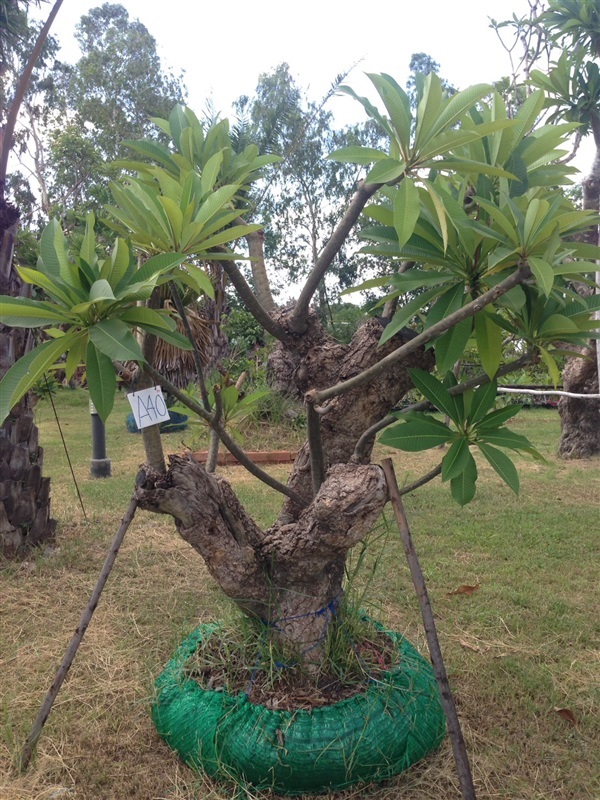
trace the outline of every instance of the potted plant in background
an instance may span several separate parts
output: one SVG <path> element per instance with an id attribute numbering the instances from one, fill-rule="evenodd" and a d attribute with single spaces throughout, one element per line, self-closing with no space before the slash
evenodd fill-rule
<path id="1" fill-rule="evenodd" d="M 572 125 L 534 127 L 544 103 L 543 92 L 532 93 L 512 120 L 490 86 L 475 86 L 447 98 L 437 77 L 432 73 L 419 84 L 416 112 L 402 88 L 388 75 L 369 76 L 386 110 L 358 98 L 387 141 L 383 149 L 352 145 L 330 156 L 364 166 L 366 173 L 293 304 L 265 310 L 238 265 L 232 243 L 254 234 L 259 226 L 247 223 L 252 185 L 275 157 L 259 155 L 253 145 L 236 154 L 225 122 L 205 130 L 191 111 L 178 106 L 159 126 L 171 139 L 171 147 L 150 140 L 128 144 L 150 161 L 126 163 L 130 174 L 113 187 L 114 205 L 106 208 L 120 234 L 109 257 L 98 259 L 91 218 L 78 261 L 69 261 L 61 228 L 52 222 L 42 236 L 39 270 L 20 270 L 23 278 L 47 291 L 49 301 L 1 298 L 0 309 L 8 325 L 49 329 L 51 337 L 10 369 L 2 384 L 2 418 L 44 371 L 67 352 L 67 374 L 85 361 L 91 398 L 102 418 L 111 412 L 116 384 L 114 363 L 136 360 L 149 387 L 157 383 L 208 424 L 222 442 L 252 473 L 285 497 L 280 516 L 267 531 L 255 524 L 222 476 L 209 474 L 189 456 L 172 455 L 166 467 L 157 425 L 144 430 L 147 461 L 136 487 L 136 504 L 151 512 L 171 515 L 181 536 L 202 556 L 213 579 L 251 620 L 261 660 L 248 665 L 249 683 L 255 683 L 266 650 L 282 654 L 300 675 L 321 675 L 333 637 L 346 638 L 346 650 L 366 656 L 354 635 L 343 594 L 347 553 L 367 536 L 389 498 L 382 468 L 370 462 L 376 435 L 385 428 L 384 442 L 408 451 L 449 444 L 439 467 L 417 484 L 441 474 L 460 505 L 473 498 L 477 476 L 474 447 L 513 490 L 518 491 L 518 475 L 505 450 L 534 453 L 527 440 L 503 426 L 519 407 L 494 410 L 497 379 L 540 359 L 552 369 L 555 342 L 579 344 L 593 333 L 592 301 L 569 292 L 568 279 L 586 280 L 600 251 L 570 238 L 598 221 L 595 212 L 577 210 L 560 189 L 573 169 L 556 160 Z M 185 671 L 201 640 L 219 635 L 206 627 L 188 637 L 160 679 L 154 715 L 160 731 L 188 761 L 214 774 L 294 793 L 379 779 L 407 766 L 441 741 L 445 724 L 430 666 L 401 638 L 391 633 L 389 667 L 365 682 L 362 693 L 331 706 L 328 720 L 320 711 L 281 711 L 252 703 L 246 690 L 233 694 L 202 686 Z M 152 366 L 155 336 L 189 349 L 193 346 L 175 330 L 174 312 L 156 307 L 157 288 L 169 281 L 177 314 L 185 318 L 178 283 L 209 294 L 213 290 L 201 264 L 218 260 L 247 309 L 277 342 L 268 363 L 274 385 L 303 398 L 307 412 L 307 437 L 285 486 L 250 461 L 223 426 L 223 405 L 218 385 L 209 393 L 198 363 L 199 401 L 178 389 Z M 315 293 L 361 213 L 373 222 L 362 233 L 367 249 L 390 266 L 368 286 L 388 287 L 383 318 L 368 318 L 346 345 L 332 339 L 310 306 Z M 470 342 L 478 349 L 481 371 L 465 380 L 451 372 Z M 425 399 L 401 409 L 404 396 L 416 387 Z M 520 355 L 505 362 L 505 341 Z M 399 715 L 408 720 L 398 745 Z M 438 409 L 448 418 L 446 423 L 427 412 Z M 132 330 L 145 331 L 141 348 Z M 255 271 L 265 264 L 256 256 Z"/>

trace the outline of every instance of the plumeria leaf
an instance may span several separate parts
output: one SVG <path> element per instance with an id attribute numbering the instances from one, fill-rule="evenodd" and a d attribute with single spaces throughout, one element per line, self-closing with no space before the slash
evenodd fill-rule
<path id="1" fill-rule="evenodd" d="M 512 461 L 507 455 L 497 448 L 483 442 L 477 442 L 478 446 L 481 451 L 487 460 L 496 472 L 509 487 L 518 495 L 520 487 L 518 472 Z"/>
<path id="2" fill-rule="evenodd" d="M 476 491 L 477 469 L 475 461 L 469 450 L 467 454 L 466 464 L 462 472 L 451 480 L 451 493 L 454 500 L 462 506 L 464 506 L 472 500 Z"/>

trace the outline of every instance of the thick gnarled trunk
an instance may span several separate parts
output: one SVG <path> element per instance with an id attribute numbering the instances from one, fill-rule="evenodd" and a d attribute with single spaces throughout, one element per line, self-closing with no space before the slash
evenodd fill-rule
<path id="1" fill-rule="evenodd" d="M 364 538 L 379 515 L 387 499 L 387 490 L 382 470 L 375 465 L 341 464 L 333 466 L 316 496 L 295 522 L 283 524 L 278 522 L 266 531 L 261 530 L 245 511 L 225 479 L 208 473 L 190 456 L 184 458 L 172 456 L 168 476 L 149 477 L 137 490 L 141 508 L 173 516 L 179 533 L 203 558 L 211 574 L 226 594 L 247 613 L 266 622 L 274 639 L 295 646 L 300 654 L 319 649 L 328 616 L 341 601 L 345 558 L 348 550 Z"/>
<path id="2" fill-rule="evenodd" d="M 141 508 L 173 516 L 180 535 L 201 554 L 216 582 L 245 612 L 266 622 L 272 639 L 292 648 L 311 662 L 318 662 L 322 656 L 326 628 L 342 600 L 344 568 L 348 551 L 366 536 L 387 502 L 387 490 L 382 468 L 368 463 L 370 452 L 359 459 L 352 458 L 356 444 L 363 432 L 382 417 L 413 387 L 407 369 L 415 365 L 429 370 L 433 365 L 433 353 L 421 349 L 368 385 L 333 400 L 327 409 L 322 409 L 321 435 L 324 480 L 315 493 L 308 447 L 305 443 L 292 469 L 288 485 L 308 501 L 304 508 L 288 499 L 274 525 L 264 532 L 248 515 L 223 477 L 209 474 L 191 458 L 172 457 L 167 475 L 147 473 L 138 491 Z M 321 388 L 348 378 L 377 362 L 403 340 L 401 335 L 378 350 L 382 327 L 375 319 L 366 322 L 347 346 L 338 344 L 327 335 L 316 316 L 312 314 L 305 334 L 293 334 L 287 326 L 287 312 L 274 312 L 278 322 L 289 332 L 284 342 L 276 347 L 270 362 L 270 376 L 277 386 L 300 396 L 310 388 Z"/>

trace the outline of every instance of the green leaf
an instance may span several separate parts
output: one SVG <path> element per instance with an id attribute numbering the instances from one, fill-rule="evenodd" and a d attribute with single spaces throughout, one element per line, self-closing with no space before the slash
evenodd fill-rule
<path id="1" fill-rule="evenodd" d="M 507 485 L 518 495 L 520 486 L 518 473 L 511 459 L 504 453 L 491 445 L 481 442 L 477 442 L 479 448 L 487 460 L 496 472 Z"/>
<path id="2" fill-rule="evenodd" d="M 517 450 L 531 451 L 533 449 L 527 438 L 506 428 L 496 428 L 484 429 L 479 425 L 478 430 L 477 443 L 481 442 L 490 443 L 502 447 Z"/>
<path id="3" fill-rule="evenodd" d="M 226 229 L 211 237 L 202 241 L 202 250 L 205 251 L 218 246 L 222 244 L 226 244 L 234 241 L 254 231 L 259 230 L 264 226 L 257 224 L 252 225 L 234 226 Z"/>
<path id="4" fill-rule="evenodd" d="M 391 123 L 397 136 L 399 147 L 405 154 L 409 152 L 412 117 L 410 106 L 410 100 L 407 94 L 390 75 L 369 73 L 368 75 L 383 101 L 390 117 Z"/>
<path id="5" fill-rule="evenodd" d="M 536 279 L 537 284 L 542 292 L 548 297 L 552 290 L 554 282 L 554 272 L 552 266 L 542 258 L 530 256 L 528 259 L 529 266 Z"/>
<path id="6" fill-rule="evenodd" d="M 116 319 L 105 319 L 90 327 L 89 332 L 90 340 L 99 351 L 113 360 L 122 361 L 133 360 L 140 363 L 144 361 L 141 349 L 137 341 L 126 324 Z"/>
<path id="7" fill-rule="evenodd" d="M 417 369 L 409 369 L 409 373 L 415 387 L 437 408 L 443 413 L 450 417 L 457 426 L 460 426 L 463 420 L 455 400 L 440 381 L 429 373 L 423 370 Z"/>
<path id="8" fill-rule="evenodd" d="M 457 280 L 457 276 L 451 273 L 446 273 L 433 270 L 418 269 L 409 269 L 402 273 L 393 275 L 388 279 L 390 284 L 404 292 L 409 292 L 430 285 L 435 286 Z M 464 294 L 464 285 L 462 284 L 461 294 Z"/>
<path id="9" fill-rule="evenodd" d="M 428 313 L 425 325 L 425 329 L 427 329 L 441 320 L 446 317 L 462 308 L 465 297 L 465 287 L 464 280 L 446 289 Z"/>
<path id="10" fill-rule="evenodd" d="M 119 319 L 132 325 L 151 325 L 157 328 L 164 329 L 168 331 L 172 331 L 176 329 L 176 323 L 171 317 L 164 313 L 160 313 L 155 310 L 141 306 L 136 306 L 122 311 L 119 315 Z"/>
<path id="11" fill-rule="evenodd" d="M 469 456 L 470 454 L 468 440 L 463 436 L 453 442 L 442 460 L 442 481 L 452 480 L 461 474 L 469 464 Z"/>
<path id="12" fill-rule="evenodd" d="M 444 129 L 452 125 L 481 99 L 490 93 L 492 87 L 486 84 L 476 84 L 465 89 L 452 96 L 447 102 L 443 110 L 437 117 L 431 131 L 432 136 L 435 136 Z"/>
<path id="13" fill-rule="evenodd" d="M 65 366 L 65 372 L 66 380 L 70 381 L 76 369 L 85 363 L 85 356 L 88 340 L 88 333 L 86 329 L 79 332 L 79 338 L 72 344 L 67 355 Z"/>
<path id="14" fill-rule="evenodd" d="M 175 201 L 168 197 L 162 195 L 157 198 L 162 205 L 168 218 L 171 229 L 173 243 L 176 249 L 178 250 L 183 227 L 183 214 L 179 206 Z"/>
<path id="15" fill-rule="evenodd" d="M 203 196 L 213 189 L 214 186 L 217 181 L 223 160 L 223 151 L 219 151 L 210 157 L 202 169 L 201 184 L 201 192 Z"/>
<path id="16" fill-rule="evenodd" d="M 578 332 L 578 327 L 570 318 L 559 314 L 554 314 L 545 319 L 538 331 L 540 336 L 556 338 L 562 335 L 567 335 Z"/>
<path id="17" fill-rule="evenodd" d="M 158 337 L 180 349 L 188 351 L 193 349 L 193 345 L 189 341 L 187 337 L 175 330 L 171 331 L 146 324 L 139 325 L 146 331 Z"/>
<path id="18" fill-rule="evenodd" d="M 509 419 L 515 416 L 521 410 L 521 405 L 517 404 L 513 404 L 494 410 L 477 421 L 476 430 L 485 430 L 499 427 Z"/>
<path id="19" fill-rule="evenodd" d="M 194 219 L 194 222 L 199 224 L 204 225 L 216 214 L 223 208 L 227 208 L 229 203 L 239 189 L 238 185 L 227 185 L 218 189 L 209 195 L 207 199 L 202 205 L 198 213 Z"/>
<path id="20" fill-rule="evenodd" d="M 455 363 L 460 360 L 471 336 L 472 328 L 472 319 L 468 318 L 455 325 L 447 331 L 439 336 L 435 341 L 436 365 L 439 371 L 443 374 L 452 369 Z"/>
<path id="21" fill-rule="evenodd" d="M 471 424 L 475 423 L 482 419 L 485 415 L 494 405 L 497 393 L 497 383 L 495 379 L 488 383 L 480 386 L 475 391 L 471 402 L 471 406 L 468 418 L 468 422 Z"/>
<path id="22" fill-rule="evenodd" d="M 191 278 L 199 294 L 204 294 L 213 300 L 215 296 L 214 288 L 209 276 L 204 270 L 192 264 L 188 263 L 185 266 L 185 271 Z"/>
<path id="23" fill-rule="evenodd" d="M 181 264 L 186 259 L 186 255 L 177 253 L 169 253 L 161 253 L 150 258 L 145 262 L 141 268 L 134 273 L 133 278 L 136 283 L 144 282 L 156 275 L 163 274 L 169 270 Z M 120 285 L 116 288 L 123 289 Z"/>
<path id="24" fill-rule="evenodd" d="M 4 422 L 10 411 L 57 359 L 68 350 L 71 344 L 76 338 L 78 334 L 74 332 L 39 345 L 16 362 L 7 372 L 0 383 L 0 425 Z"/>
<path id="25" fill-rule="evenodd" d="M 365 180 L 366 184 L 380 184 L 397 181 L 404 172 L 406 167 L 405 163 L 392 158 L 387 157 L 378 161 L 368 174 Z"/>
<path id="26" fill-rule="evenodd" d="M 475 329 L 477 346 L 482 365 L 487 375 L 492 379 L 497 371 L 502 359 L 503 341 L 503 334 L 501 329 L 485 312 L 481 312 L 475 316 Z"/>
<path id="27" fill-rule="evenodd" d="M 69 314 L 60 306 L 41 301 L 35 301 L 27 298 L 0 296 L 0 318 L 3 324 L 14 327 L 33 328 L 49 324 L 62 323 L 74 321 L 76 318 Z"/>
<path id="28" fill-rule="evenodd" d="M 419 313 L 422 309 L 429 301 L 437 296 L 444 289 L 437 287 L 431 289 L 416 296 L 403 306 L 397 310 L 392 319 L 385 327 L 378 345 L 383 344 L 391 338 L 403 328 L 412 317 Z"/>
<path id="29" fill-rule="evenodd" d="M 333 152 L 327 156 L 328 159 L 338 161 L 342 163 L 352 163 L 364 166 L 388 157 L 386 153 L 373 148 L 358 146 L 351 146 L 349 147 L 341 148 Z"/>
<path id="30" fill-rule="evenodd" d="M 101 419 L 105 422 L 113 407 L 116 388 L 116 375 L 110 358 L 95 347 L 92 341 L 88 341 L 86 357 L 86 364 L 87 380 L 90 397 Z"/>
<path id="31" fill-rule="evenodd" d="M 399 247 L 403 247 L 410 238 L 413 233 L 420 214 L 420 202 L 418 190 L 411 179 L 405 178 L 401 183 L 394 194 L 393 211 L 394 226 L 398 236 Z"/>
<path id="32" fill-rule="evenodd" d="M 93 271 L 93 268 L 97 262 L 94 231 L 95 219 L 93 212 L 88 212 L 86 219 L 86 226 L 84 238 L 80 250 L 79 255 Z"/>
<path id="33" fill-rule="evenodd" d="M 420 152 L 434 136 L 436 122 L 439 118 L 444 101 L 441 80 L 434 72 L 430 72 L 426 77 L 423 83 L 423 89 L 417 107 L 414 147 L 415 154 Z"/>
<path id="34" fill-rule="evenodd" d="M 443 243 L 444 253 L 446 253 L 448 246 L 448 230 L 446 210 L 442 201 L 430 182 L 426 181 L 424 184 L 425 188 L 429 195 L 435 209 L 440 228 Z"/>
<path id="35" fill-rule="evenodd" d="M 473 499 L 476 490 L 477 470 L 475 460 L 469 450 L 465 467 L 461 473 L 451 480 L 451 493 L 454 500 L 462 506 L 464 506 Z"/>
<path id="36" fill-rule="evenodd" d="M 59 301 L 69 308 L 75 304 L 80 298 L 74 290 L 73 290 L 57 276 L 47 275 L 39 270 L 22 267 L 17 267 L 17 272 L 24 282 L 33 285 L 38 286 L 43 289 L 49 297 Z"/>
<path id="37" fill-rule="evenodd" d="M 548 371 L 550 377 L 555 387 L 560 383 L 560 370 L 556 361 L 546 348 L 539 347 L 540 355 Z"/>
<path id="38" fill-rule="evenodd" d="M 74 283 L 76 287 L 80 286 L 76 269 L 70 263 L 67 256 L 65 236 L 57 219 L 52 219 L 44 229 L 40 238 L 40 256 L 47 274 L 61 279 L 69 284 Z"/>
<path id="39" fill-rule="evenodd" d="M 90 301 L 97 302 L 105 300 L 115 301 L 115 297 L 109 282 L 103 279 L 100 279 L 95 282 L 90 289 L 89 296 Z"/>
<path id="40" fill-rule="evenodd" d="M 432 448 L 448 442 L 452 437 L 451 431 L 442 423 L 431 417 L 423 416 L 419 419 L 413 418 L 407 422 L 393 426 L 384 431 L 380 438 L 380 443 L 406 451 L 415 452 Z"/>

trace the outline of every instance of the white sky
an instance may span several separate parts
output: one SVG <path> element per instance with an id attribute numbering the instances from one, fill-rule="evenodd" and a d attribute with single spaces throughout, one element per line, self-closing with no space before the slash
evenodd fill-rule
<path id="1" fill-rule="evenodd" d="M 121 0 L 132 19 L 139 19 L 156 39 L 163 66 L 177 73 L 184 70 L 190 107 L 200 114 L 211 97 L 215 108 L 225 116 L 231 113 L 231 102 L 240 95 L 253 93 L 260 73 L 269 71 L 285 60 L 298 82 L 315 101 L 323 98 L 336 76 L 360 61 L 346 81 L 360 94 L 373 93 L 365 72 L 388 72 L 404 86 L 412 53 L 425 51 L 440 64 L 440 74 L 458 88 L 481 82 L 491 82 L 510 72 L 510 58 L 489 26 L 489 17 L 501 20 L 528 14 L 528 0 L 376 0 L 303 0 L 294 4 L 273 0 L 231 0 L 227 3 L 174 0 Z M 78 58 L 78 49 L 73 37 L 76 22 L 91 8 L 102 4 L 102 0 L 64 0 L 52 30 L 63 46 L 59 57 L 70 62 Z M 349 96 L 335 97 L 329 105 L 341 125 L 364 119 L 363 109 Z M 591 162 L 593 147 L 584 143 L 576 162 L 585 171 Z M 49 5 L 43 4 L 40 11 L 46 16 Z"/>
<path id="2" fill-rule="evenodd" d="M 442 75 L 460 88 L 476 83 L 494 80 L 509 72 L 509 60 L 489 26 L 488 18 L 505 19 L 516 13 L 520 16 L 527 12 L 528 0 L 379 0 L 375 2 L 352 0 L 303 0 L 294 4 L 271 0 L 231 0 L 227 3 L 193 2 L 184 0 L 121 0 L 132 18 L 138 18 L 156 39 L 164 66 L 185 71 L 191 107 L 199 111 L 211 95 L 217 108 L 227 113 L 232 100 L 241 94 L 252 94 L 259 75 L 286 60 L 300 84 L 310 87 L 310 97 L 317 99 L 324 95 L 336 75 L 360 61 L 349 81 L 358 91 L 367 91 L 362 72 L 387 72 L 404 84 L 411 53 L 426 52 L 440 63 Z M 61 56 L 65 61 L 77 58 L 77 47 L 73 39 L 74 26 L 90 8 L 101 5 L 101 0 L 65 0 L 52 29 L 64 47 Z M 348 97 L 334 101 L 350 108 L 348 119 L 360 111 Z M 336 108 L 336 114 L 347 116 L 344 112 Z"/>

